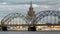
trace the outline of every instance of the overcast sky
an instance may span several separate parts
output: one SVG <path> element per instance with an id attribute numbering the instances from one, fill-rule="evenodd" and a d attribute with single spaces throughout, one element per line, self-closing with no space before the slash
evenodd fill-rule
<path id="1" fill-rule="evenodd" d="M 28 10 L 31 0 L 0 0 L 0 19 L 7 15 L 7 14 L 11 13 L 15 13 L 15 12 L 19 13 L 23 13 L 26 14 Z M 33 4 L 34 10 L 36 13 L 41 11 L 48 10 L 56 10 L 60 11 L 60 0 L 32 0 Z"/>

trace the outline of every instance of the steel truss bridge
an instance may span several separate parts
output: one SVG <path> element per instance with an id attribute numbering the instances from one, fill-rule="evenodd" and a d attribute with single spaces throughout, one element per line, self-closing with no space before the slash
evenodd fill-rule
<path id="1" fill-rule="evenodd" d="M 26 20 L 26 15 L 22 15 L 21 13 L 13 13 L 9 14 L 6 16 L 1 20 L 1 26 L 26 26 L 31 25 L 30 23 L 29 25 L 27 18 Z M 60 22 L 58 22 L 57 24 L 48 23 L 44 24 L 38 24 L 39 21 L 43 18 L 47 16 L 52 16 L 56 17 L 57 16 L 59 20 L 60 21 L 60 11 L 47 10 L 46 11 L 42 11 L 37 13 L 38 14 L 34 14 L 37 16 L 33 19 L 31 19 L 31 23 L 34 24 L 32 23 L 36 23 L 33 25 L 38 26 L 56 26 L 54 25 L 60 26 Z M 22 22 L 24 21 L 24 23 L 20 23 L 20 21 L 19 19 L 19 23 L 18 21 L 17 19 L 14 23 L 14 19 L 16 19 L 16 18 L 20 19 L 24 20 Z M 16 23 L 17 21 L 18 23 Z M 12 23 L 12 24 L 11 25 L 11 23 Z"/>

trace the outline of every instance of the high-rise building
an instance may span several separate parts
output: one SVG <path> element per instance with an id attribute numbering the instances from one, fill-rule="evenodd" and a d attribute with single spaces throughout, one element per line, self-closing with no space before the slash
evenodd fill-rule
<path id="1" fill-rule="evenodd" d="M 31 1 L 28 13 L 27 14 L 26 18 L 31 25 L 31 21 L 35 18 L 35 12 L 33 8 L 32 1 Z"/>
<path id="2" fill-rule="evenodd" d="M 28 13 L 28 16 L 33 17 L 35 17 L 35 13 L 33 9 L 32 2 L 33 1 L 31 1 Z"/>

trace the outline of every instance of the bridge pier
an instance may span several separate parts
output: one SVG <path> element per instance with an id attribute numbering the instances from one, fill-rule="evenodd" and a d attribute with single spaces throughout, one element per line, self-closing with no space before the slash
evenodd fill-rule
<path id="1" fill-rule="evenodd" d="M 29 26 L 28 29 L 28 31 L 36 31 L 36 26 Z"/>
<path id="2" fill-rule="evenodd" d="M 2 31 L 7 31 L 7 26 L 2 26 Z"/>

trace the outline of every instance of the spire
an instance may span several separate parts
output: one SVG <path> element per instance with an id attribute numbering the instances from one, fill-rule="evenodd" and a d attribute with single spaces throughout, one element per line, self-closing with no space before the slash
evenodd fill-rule
<path id="1" fill-rule="evenodd" d="M 31 0 L 29 9 L 28 14 L 30 17 L 35 17 L 35 13 L 33 9 L 32 2 L 32 0 Z"/>
<path id="2" fill-rule="evenodd" d="M 33 9 L 32 4 L 32 0 L 31 0 L 30 7 L 30 9 Z"/>
<path id="3" fill-rule="evenodd" d="M 31 0 L 30 7 L 32 7 L 32 0 Z"/>

